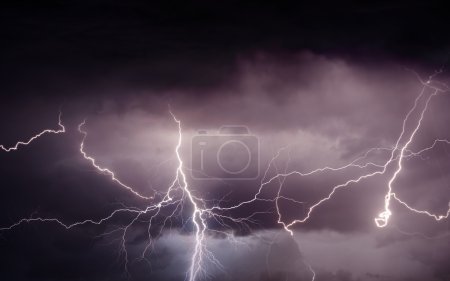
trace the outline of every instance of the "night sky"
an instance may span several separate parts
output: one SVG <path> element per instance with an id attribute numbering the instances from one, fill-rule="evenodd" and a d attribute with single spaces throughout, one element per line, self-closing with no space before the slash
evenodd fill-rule
<path id="1" fill-rule="evenodd" d="M 272 280 L 309 280 L 326 281 L 450 281 L 450 220 L 429 215 L 449 216 L 450 188 L 450 101 L 448 65 L 450 50 L 447 8 L 435 1 L 386 1 L 370 4 L 283 1 L 270 4 L 253 1 L 93 1 L 18 1 L 0 4 L 0 178 L 0 280 L 81 280 L 190 280 L 196 244 L 195 206 L 213 211 L 201 214 L 206 226 L 201 268 L 194 280 Z M 239 171 L 243 156 L 232 149 L 220 157 L 212 153 L 221 146 L 219 128 L 225 125 L 245 126 L 250 132 L 243 139 L 255 161 L 249 161 L 249 173 L 235 173 L 232 179 L 216 165 L 221 158 L 232 171 Z M 378 227 L 374 220 L 383 210 L 392 177 L 392 189 L 399 198 L 419 214 L 392 198 L 389 209 L 392 213 L 386 227 Z M 206 151 L 205 169 L 196 165 L 196 137 L 204 130 L 213 150 Z M 58 130 L 58 116 L 65 129 L 63 133 L 46 133 L 16 150 L 5 151 L 47 129 Z M 175 203 L 152 210 L 169 193 Z M 315 207 L 338 186 L 359 178 L 333 193 L 330 199 Z M 100 224 L 88 222 L 66 229 L 64 225 L 106 219 Z M 90 159 L 98 166 L 114 173 L 115 179 L 94 166 Z M 285 229 L 282 224 L 310 217 Z M 178 152 L 183 163 L 180 174 Z M 300 176 L 324 167 L 330 168 Z M 187 175 L 184 188 L 181 175 Z M 246 177 L 256 171 L 257 177 Z"/>

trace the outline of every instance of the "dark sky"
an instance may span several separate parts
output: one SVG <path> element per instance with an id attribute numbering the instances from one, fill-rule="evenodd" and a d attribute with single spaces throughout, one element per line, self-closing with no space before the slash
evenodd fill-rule
<path id="1" fill-rule="evenodd" d="M 16 151 L 0 151 L 0 228 L 8 227 L 24 218 L 56 218 L 67 225 L 88 219 L 99 220 L 122 208 L 141 210 L 155 203 L 173 182 L 178 164 L 175 149 L 178 139 L 178 129 L 168 109 L 181 121 L 182 139 L 180 150 L 190 190 L 203 208 L 232 206 L 253 198 L 262 182 L 279 173 L 297 171 L 305 173 L 321 167 L 342 167 L 374 147 L 386 149 L 371 152 L 365 160 L 383 165 L 400 135 L 404 118 L 423 89 L 423 94 L 405 126 L 405 134 L 412 134 L 433 88 L 448 82 L 447 63 L 450 47 L 447 25 L 448 12 L 441 3 L 428 1 L 388 1 L 369 4 L 346 2 L 325 3 L 321 1 L 270 3 L 231 1 L 38 1 L 16 1 L 0 4 L 0 94 L 0 146 L 9 147 L 48 128 L 57 130 L 59 110 L 66 130 L 63 134 L 46 134 Z M 313 211 L 307 222 L 293 226 L 293 236 L 289 235 L 277 221 L 275 198 L 280 187 L 279 211 L 284 222 L 305 218 L 309 209 L 330 193 L 333 187 L 377 170 L 375 166 L 346 168 L 340 171 L 326 171 L 307 176 L 295 175 L 273 179 L 264 187 L 257 202 L 206 217 L 208 228 L 205 246 L 223 266 L 205 260 L 205 272 L 195 280 L 311 280 L 314 269 L 317 281 L 363 281 L 450 280 L 450 247 L 449 222 L 409 211 L 395 200 L 391 202 L 392 218 L 385 228 L 377 228 L 373 220 L 383 209 L 384 197 L 398 162 L 393 162 L 384 173 L 339 190 L 331 199 Z M 154 211 L 143 215 L 130 226 L 125 237 L 126 256 L 121 246 L 121 228 L 133 221 L 134 212 L 123 212 L 100 225 L 86 224 L 68 230 L 53 222 L 31 222 L 0 232 L 0 275 L 7 280 L 187 280 L 194 247 L 193 207 L 186 194 L 177 190 L 181 204 L 165 207 L 152 219 Z M 402 171 L 393 183 L 396 194 L 416 209 L 445 215 L 450 199 L 450 148 L 449 115 L 450 97 L 442 91 L 431 99 L 420 127 L 405 153 L 418 152 L 440 140 L 433 148 L 417 156 L 404 158 Z M 202 129 L 213 135 L 222 125 L 246 125 L 259 144 L 258 163 L 250 163 L 260 171 L 257 179 L 204 180 L 193 177 L 195 136 Z M 154 203 L 139 198 L 105 174 L 99 173 L 79 151 L 84 136 L 76 129 L 84 119 L 87 134 L 83 150 L 101 166 L 114 172 L 118 180 L 144 196 L 157 195 Z M 430 86 L 424 87 L 418 77 L 424 78 L 442 69 Z M 148 232 L 154 238 L 144 260 L 140 256 L 148 243 Z M 244 225 L 221 216 L 252 219 Z M 239 157 L 226 158 L 232 168 L 238 166 Z M 408 138 L 402 137 L 399 143 L 404 146 Z M 280 155 L 269 164 L 281 147 Z"/>
<path id="2" fill-rule="evenodd" d="M 12 97 L 29 92 L 30 88 L 42 95 L 59 97 L 63 93 L 79 95 L 86 85 L 103 86 L 113 80 L 117 83 L 116 87 L 185 88 L 217 87 L 234 74 L 236 58 L 250 56 L 257 52 L 268 52 L 282 56 L 302 50 L 354 60 L 376 62 L 381 59 L 392 58 L 400 63 L 417 64 L 433 68 L 445 62 L 449 49 L 446 21 L 446 10 L 443 6 L 427 1 L 401 1 L 356 5 L 351 2 L 328 3 L 319 1 L 308 1 L 294 5 L 297 1 L 267 4 L 262 4 L 257 1 L 242 3 L 238 1 L 166 1 L 162 3 L 143 1 L 85 1 L 50 1 L 37 4 L 32 1 L 16 1 L 10 4 L 2 4 L 1 14 L 2 56 L 1 75 L 3 79 L 2 94 Z"/>

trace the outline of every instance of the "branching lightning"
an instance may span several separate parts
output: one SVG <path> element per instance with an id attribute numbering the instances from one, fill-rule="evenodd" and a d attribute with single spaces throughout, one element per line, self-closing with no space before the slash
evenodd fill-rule
<path id="1" fill-rule="evenodd" d="M 109 235 L 117 232 L 121 232 L 121 249 L 125 262 L 125 267 L 128 273 L 129 258 L 126 245 L 127 235 L 134 224 L 144 220 L 148 223 L 148 242 L 141 253 L 140 260 L 146 260 L 147 254 L 151 254 L 153 243 L 156 237 L 150 233 L 157 217 L 161 217 L 163 209 L 170 210 L 160 226 L 159 237 L 171 219 L 181 215 L 186 202 L 192 210 L 189 219 L 193 226 L 194 238 L 193 252 L 186 278 L 190 281 L 198 280 L 208 275 L 207 268 L 207 262 L 223 270 L 221 263 L 207 247 L 207 237 L 209 233 L 221 233 L 233 241 L 232 224 L 240 224 L 246 226 L 257 222 L 253 219 L 257 214 L 274 212 L 256 212 L 244 217 L 230 216 L 228 212 L 259 201 L 273 203 L 277 218 L 277 223 L 282 226 L 284 230 L 293 235 L 292 226 L 303 223 L 311 219 L 314 211 L 332 198 L 341 188 L 349 188 L 364 180 L 377 176 L 388 175 L 390 180 L 382 187 L 387 189 L 384 199 L 383 209 L 374 220 L 377 227 L 382 228 L 389 224 L 389 220 L 392 215 L 391 205 L 394 200 L 411 212 L 427 216 L 437 221 L 449 218 L 450 214 L 450 201 L 449 207 L 445 214 L 434 214 L 430 211 L 416 209 L 401 199 L 395 192 L 395 182 L 403 168 L 403 161 L 408 158 L 417 157 L 435 148 L 438 143 L 450 144 L 450 140 L 442 139 L 436 139 L 430 146 L 415 152 L 409 148 L 421 127 L 432 98 L 440 94 L 448 92 L 448 88 L 445 84 L 433 81 L 432 76 L 426 81 L 421 81 L 422 89 L 402 122 L 402 128 L 394 146 L 390 148 L 371 148 L 362 155 L 349 163 L 338 167 L 327 166 L 307 171 L 288 171 L 286 166 L 281 173 L 275 163 L 286 148 L 280 149 L 269 162 L 261 181 L 254 195 L 249 199 L 227 207 L 222 200 L 209 201 L 196 194 L 189 184 L 184 165 L 181 149 L 183 138 L 181 120 L 169 111 L 178 129 L 178 141 L 174 151 L 178 163 L 175 172 L 175 177 L 164 193 L 147 196 L 143 195 L 130 186 L 119 180 L 114 172 L 107 168 L 101 167 L 93 156 L 88 155 L 85 149 L 85 141 L 88 133 L 83 129 L 86 124 L 85 120 L 78 126 L 78 130 L 83 136 L 79 150 L 83 158 L 89 162 L 97 171 L 108 176 L 114 182 L 127 190 L 137 197 L 146 200 L 146 208 L 128 207 L 118 208 L 106 216 L 100 219 L 88 219 L 68 224 L 57 218 L 30 217 L 21 219 L 7 227 L 0 228 L 0 231 L 10 230 L 19 226 L 24 223 L 41 222 L 55 223 L 67 229 L 89 224 L 98 225 L 105 223 L 120 213 L 126 213 L 131 216 L 130 222 L 104 234 Z M 307 177 L 319 173 L 342 171 L 354 168 L 361 170 L 368 169 L 369 171 L 333 186 L 328 194 L 310 206 L 304 217 L 288 221 L 284 221 L 279 207 L 284 199 L 295 204 L 306 204 L 281 194 L 286 178 L 293 176 Z M 59 119 L 59 130 L 53 130 L 47 129 L 24 142 L 19 141 L 14 146 L 7 148 L 0 144 L 1 149 L 7 152 L 18 149 L 22 145 L 27 145 L 40 136 L 51 133 L 55 134 L 64 133 L 65 129 L 61 122 L 61 113 Z M 390 156 L 387 160 L 381 163 L 371 162 L 367 160 L 370 154 L 378 150 L 388 151 Z M 265 198 L 261 196 L 264 189 L 271 183 L 278 180 L 278 188 L 273 198 Z M 212 220 L 228 231 L 209 228 L 207 223 Z M 316 275 L 311 265 L 305 262 L 314 280 Z M 274 167 L 276 175 L 269 177 L 269 172 Z"/>
<path id="2" fill-rule="evenodd" d="M 277 207 L 278 218 L 278 222 L 283 225 L 284 229 L 292 235 L 291 227 L 298 223 L 303 223 L 310 219 L 312 212 L 321 205 L 332 198 L 339 189 L 348 187 L 352 184 L 356 184 L 365 179 L 384 174 L 388 171 L 388 167 L 395 163 L 397 167 L 387 184 L 388 190 L 385 196 L 384 207 L 384 211 L 379 214 L 375 221 L 377 227 L 386 227 L 393 212 L 389 209 L 392 197 L 411 211 L 420 214 L 425 214 L 437 220 L 448 218 L 450 211 L 450 205 L 445 215 L 439 215 L 433 214 L 428 211 L 419 210 L 412 207 L 398 198 L 393 191 L 393 184 L 402 169 L 402 162 L 405 158 L 417 156 L 435 147 L 438 142 L 444 142 L 448 144 L 449 140 L 435 140 L 432 145 L 417 152 L 413 152 L 407 149 L 412 142 L 416 134 L 420 128 L 431 99 L 440 93 L 448 92 L 448 87 L 442 83 L 435 83 L 439 86 L 432 85 L 432 76 L 429 80 L 425 82 L 421 80 L 422 86 L 422 91 L 415 100 L 414 105 L 407 114 L 403 122 L 402 129 L 394 147 L 391 150 L 390 158 L 382 165 L 369 162 L 362 164 L 356 164 L 360 161 L 366 158 L 370 152 L 381 149 L 386 150 L 385 148 L 373 148 L 369 150 L 362 156 L 348 164 L 340 167 L 325 167 L 306 172 L 295 171 L 287 173 L 279 173 L 262 183 L 254 197 L 248 201 L 244 201 L 234 206 L 223 208 L 215 207 L 212 209 L 232 209 L 261 200 L 267 200 L 258 198 L 265 186 L 277 179 L 281 178 L 285 178 L 292 175 L 307 176 L 320 172 L 329 171 L 337 171 L 346 169 L 352 167 L 364 168 L 369 166 L 381 168 L 378 171 L 368 173 L 334 186 L 329 194 L 312 205 L 308 210 L 306 216 L 302 219 L 297 219 L 290 222 L 285 222 L 281 221 L 281 214 Z M 410 120 L 413 113 L 418 113 L 419 117 L 415 124 L 414 128 L 407 136 L 406 125 Z M 278 196 L 273 199 L 277 202 L 282 198 L 279 191 Z M 419 102 L 423 99 L 425 100 L 424 105 L 419 109 Z M 426 90 L 432 90 L 431 94 L 426 95 Z M 276 157 L 268 164 L 271 164 Z"/>
<path id="3" fill-rule="evenodd" d="M 204 246 L 205 233 L 207 226 L 205 219 L 203 216 L 204 214 L 203 210 L 199 208 L 189 188 L 187 183 L 186 176 L 183 170 L 183 162 L 179 152 L 182 142 L 182 138 L 181 123 L 171 111 L 171 114 L 175 121 L 178 125 L 179 135 L 179 139 L 178 143 L 176 147 L 176 154 L 179 164 L 177 170 L 177 180 L 186 194 L 193 207 L 192 220 L 195 227 L 195 246 L 193 255 L 191 261 L 191 265 L 189 271 L 189 280 L 191 281 L 196 280 L 197 275 L 201 272 L 202 268 L 202 261 L 204 254 Z"/>

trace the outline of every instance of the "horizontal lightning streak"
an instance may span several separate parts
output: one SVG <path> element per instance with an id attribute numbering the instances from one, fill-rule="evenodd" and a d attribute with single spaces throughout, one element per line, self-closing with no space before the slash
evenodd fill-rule
<path id="1" fill-rule="evenodd" d="M 449 218 L 450 212 L 450 201 L 449 203 L 447 211 L 446 211 L 445 215 L 437 215 L 425 210 L 419 210 L 414 208 L 410 206 L 405 202 L 398 198 L 396 194 L 393 192 L 392 191 L 391 195 L 394 199 L 411 211 L 412 211 L 419 214 L 423 214 L 433 218 L 437 221 L 438 221 Z"/>
<path id="2" fill-rule="evenodd" d="M 44 135 L 49 134 L 59 134 L 64 133 L 67 131 L 66 130 L 62 123 L 61 118 L 61 111 L 58 118 L 58 123 L 59 129 L 57 130 L 50 129 L 46 129 L 28 139 L 27 141 L 19 141 L 13 146 L 9 147 L 5 147 L 5 146 L 0 144 L 0 149 L 6 152 L 14 151 L 18 150 L 20 146 L 26 146 L 30 144 L 30 143 Z"/>

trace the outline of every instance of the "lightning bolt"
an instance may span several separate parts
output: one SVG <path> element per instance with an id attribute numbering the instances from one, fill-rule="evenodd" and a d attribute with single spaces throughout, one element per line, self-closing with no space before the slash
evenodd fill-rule
<path id="1" fill-rule="evenodd" d="M 384 205 L 384 210 L 375 219 L 376 225 L 381 228 L 386 226 L 392 213 L 390 206 L 392 197 L 408 209 L 416 213 L 428 215 L 436 220 L 440 220 L 448 218 L 450 213 L 450 203 L 448 210 L 445 215 L 435 215 L 428 211 L 420 210 L 414 208 L 398 198 L 393 191 L 393 184 L 399 174 L 402 170 L 403 159 L 421 155 L 422 153 L 431 149 L 439 142 L 450 143 L 448 140 L 435 140 L 432 146 L 423 149 L 417 152 L 413 152 L 407 149 L 413 140 L 420 128 L 431 99 L 438 94 L 448 92 L 448 87 L 446 84 L 439 82 L 432 83 L 433 74 L 427 81 L 419 80 L 422 85 L 422 89 L 420 93 L 416 98 L 413 106 L 408 112 L 403 121 L 401 132 L 397 140 L 395 145 L 392 149 L 382 148 L 373 148 L 368 150 L 365 154 L 346 165 L 338 167 L 323 167 L 306 172 L 294 171 L 286 173 L 279 173 L 265 181 L 268 170 L 264 174 L 263 181 L 255 194 L 251 199 L 244 201 L 232 206 L 225 207 L 215 206 L 207 211 L 229 211 L 257 201 L 271 201 L 276 203 L 276 209 L 278 217 L 278 223 L 282 225 L 284 229 L 293 235 L 292 226 L 299 223 L 303 223 L 310 219 L 313 211 L 332 198 L 337 191 L 342 188 L 347 188 L 353 184 L 357 184 L 363 180 L 379 175 L 383 175 L 387 172 L 389 167 L 395 164 L 396 168 L 393 174 L 390 178 L 387 184 L 388 190 L 385 196 Z M 296 219 L 289 222 L 283 222 L 278 203 L 280 199 L 286 199 L 286 197 L 281 196 L 282 182 L 280 182 L 278 192 L 276 197 L 272 199 L 260 198 L 261 193 L 266 186 L 276 180 L 284 179 L 292 175 L 303 176 L 309 176 L 317 173 L 329 171 L 340 171 L 351 167 L 362 168 L 372 167 L 380 169 L 373 172 L 368 173 L 334 186 L 329 194 L 312 205 L 308 210 L 306 216 L 302 219 Z M 391 152 L 388 160 L 383 164 L 377 164 L 372 162 L 368 162 L 363 164 L 357 164 L 363 160 L 372 152 L 377 150 L 388 150 Z M 414 113 L 418 113 L 419 116 L 412 131 L 408 133 L 406 127 L 411 118 Z M 277 159 L 283 147 L 271 160 L 268 167 Z M 424 99 L 424 105 L 420 108 L 420 101 Z M 426 95 L 426 90 L 432 90 L 431 94 Z M 293 201 L 297 203 L 304 203 L 297 201 Z M 435 75 L 439 74 L 440 72 L 435 73 Z M 287 200 L 294 200 L 290 198 Z"/>
<path id="2" fill-rule="evenodd" d="M 0 231 L 10 230 L 25 223 L 40 222 L 56 223 L 68 230 L 72 228 L 88 224 L 99 225 L 108 222 L 121 213 L 129 214 L 130 218 L 128 222 L 102 235 L 111 235 L 117 232 L 121 232 L 121 252 L 124 258 L 125 268 L 128 275 L 129 255 L 126 248 L 127 236 L 133 225 L 142 222 L 147 222 L 148 241 L 139 258 L 146 261 L 147 254 L 151 253 L 154 240 L 161 236 L 163 231 L 174 217 L 181 216 L 185 202 L 192 208 L 189 219 L 193 226 L 194 242 L 193 251 L 186 277 L 190 281 L 195 281 L 207 275 L 207 261 L 222 270 L 222 265 L 207 246 L 207 238 L 209 233 L 221 233 L 235 243 L 232 231 L 234 225 L 238 224 L 250 229 L 250 224 L 256 224 L 255 216 L 259 214 L 267 214 L 275 212 L 277 216 L 277 223 L 292 236 L 294 234 L 292 226 L 306 222 L 311 218 L 314 211 L 332 198 L 341 188 L 349 188 L 364 180 L 377 176 L 384 175 L 393 170 L 386 185 L 387 192 L 384 197 L 383 209 L 374 219 L 376 226 L 380 228 L 387 226 L 392 215 L 391 206 L 393 199 L 411 212 L 427 216 L 437 221 L 447 219 L 450 214 L 450 206 L 445 214 L 434 214 L 430 211 L 416 209 L 400 199 L 394 191 L 394 185 L 403 168 L 403 160 L 415 157 L 419 157 L 424 153 L 435 148 L 438 143 L 450 144 L 450 140 L 436 139 L 432 145 L 415 152 L 409 148 L 421 127 L 430 102 L 436 95 L 448 92 L 448 88 L 444 83 L 432 81 L 433 75 L 426 81 L 419 79 L 422 85 L 421 91 L 403 120 L 401 131 L 393 147 L 389 148 L 372 148 L 366 151 L 363 155 L 344 165 L 335 167 L 327 166 L 305 171 L 288 171 L 288 165 L 280 172 L 275 162 L 288 147 L 281 148 L 272 158 L 269 162 L 257 190 L 251 198 L 230 206 L 225 206 L 223 198 L 219 200 L 209 201 L 197 196 L 194 189 L 189 185 L 181 152 L 183 137 L 181 120 L 168 110 L 178 128 L 178 140 L 173 152 L 176 156 L 177 164 L 173 181 L 163 193 L 157 191 L 154 196 L 145 196 L 138 192 L 132 187 L 120 181 L 112 170 L 101 166 L 93 156 L 88 155 L 85 149 L 85 142 L 88 135 L 85 129 L 86 121 L 79 124 L 78 130 L 83 136 L 79 149 L 81 155 L 87 161 L 100 173 L 106 175 L 114 182 L 130 192 L 138 198 L 147 200 L 144 208 L 122 206 L 101 219 L 88 219 L 68 224 L 57 218 L 30 217 L 21 219 L 7 227 L 0 228 Z M 285 179 L 292 176 L 305 177 L 320 173 L 344 171 L 350 168 L 361 170 L 370 169 L 363 173 L 344 182 L 334 185 L 329 193 L 309 207 L 304 217 L 287 221 L 283 219 L 280 208 L 283 199 L 296 204 L 306 204 L 304 202 L 282 195 Z M 239 217 L 228 215 L 228 212 L 256 202 L 274 203 L 274 209 L 266 211 L 257 211 L 247 216 Z M 61 124 L 61 113 L 59 119 L 60 130 L 53 130 L 47 129 L 24 142 L 20 141 L 15 146 L 7 148 L 0 146 L 5 151 L 17 150 L 19 146 L 29 144 L 35 139 L 45 134 L 53 133 L 57 134 L 65 132 L 65 127 Z M 367 160 L 372 153 L 377 151 L 388 151 L 390 155 L 388 159 L 380 163 L 371 162 Z M 275 181 L 279 181 L 276 195 L 270 198 L 262 197 L 263 190 Z M 152 235 L 151 231 L 157 222 L 156 218 L 164 216 L 158 235 Z M 213 220 L 226 230 L 211 229 L 208 225 L 209 220 Z M 305 261 L 314 281 L 316 274 L 311 265 Z M 270 170 L 275 168 L 275 175 L 269 177 Z M 163 210 L 169 210 L 169 215 L 163 215 Z M 412 129 L 408 129 L 408 125 L 412 125 Z"/>
<path id="3" fill-rule="evenodd" d="M 0 144 L 0 149 L 6 152 L 16 151 L 17 150 L 22 146 L 26 146 L 30 144 L 35 140 L 46 134 L 59 134 L 64 133 L 67 131 L 66 130 L 62 123 L 61 118 L 61 113 L 60 111 L 58 118 L 58 123 L 59 129 L 55 130 L 51 129 L 46 129 L 35 135 L 29 138 L 28 140 L 24 141 L 19 141 L 14 145 L 10 147 L 6 147 L 6 146 Z"/>
<path id="4" fill-rule="evenodd" d="M 191 218 L 195 229 L 195 244 L 188 275 L 190 281 L 195 281 L 200 273 L 205 273 L 203 266 L 205 257 L 220 268 L 220 264 L 206 247 L 205 242 L 207 226 L 205 215 L 205 211 L 199 207 L 198 201 L 203 202 L 203 200 L 194 197 L 188 185 L 186 175 L 183 169 L 183 161 L 179 151 L 182 144 L 182 133 L 181 122 L 170 110 L 170 113 L 178 127 L 179 136 L 175 151 L 178 162 L 175 178 L 160 201 L 149 205 L 143 209 L 131 207 L 127 207 L 116 209 L 108 215 L 98 220 L 88 219 L 68 224 L 57 218 L 30 217 L 21 219 L 15 223 L 7 227 L 0 228 L 0 231 L 10 230 L 19 226 L 25 223 L 39 222 L 46 223 L 55 223 L 63 227 L 68 230 L 77 227 L 88 224 L 99 225 L 105 223 L 121 213 L 127 213 L 133 215 L 129 223 L 105 234 L 106 235 L 114 233 L 119 231 L 122 232 L 121 241 L 121 250 L 124 256 L 126 272 L 129 274 L 128 269 L 129 260 L 126 248 L 126 237 L 129 230 L 140 218 L 147 214 L 152 214 L 149 220 L 148 231 L 149 242 L 142 252 L 141 259 L 145 259 L 145 255 L 150 248 L 152 244 L 153 239 L 150 233 L 153 221 L 160 213 L 163 208 L 175 206 L 174 211 L 164 221 L 161 230 L 165 227 L 168 220 L 182 209 L 182 202 L 186 197 L 191 204 L 193 209 Z M 139 198 L 150 200 L 156 198 L 145 196 L 136 191 L 130 186 L 125 184 L 117 178 L 114 172 L 109 169 L 100 166 L 94 157 L 88 155 L 85 149 L 85 141 L 88 135 L 83 128 L 86 124 L 85 120 L 78 125 L 78 130 L 83 136 L 79 150 L 84 159 L 90 162 L 93 167 L 98 171 L 109 176 L 111 180 L 127 190 Z M 60 120 L 59 123 L 62 129 L 58 131 L 48 129 L 35 136 L 26 142 L 18 142 L 15 147 L 7 149 L 7 151 L 14 150 L 20 145 L 27 145 L 33 140 L 46 133 L 56 133 L 65 132 L 65 129 Z"/>
<path id="5" fill-rule="evenodd" d="M 385 197 L 384 207 L 384 211 L 379 214 L 377 218 L 375 218 L 375 222 L 378 227 L 384 227 L 388 224 L 390 216 L 392 215 L 390 208 L 390 202 L 393 195 L 393 188 L 392 186 L 395 180 L 402 169 L 403 158 L 406 150 L 413 140 L 413 139 L 420 127 L 431 98 L 437 94 L 439 90 L 434 90 L 433 93 L 426 98 L 425 105 L 421 111 L 419 120 L 418 120 L 414 129 L 410 135 L 406 142 L 403 146 L 399 147 L 399 144 L 402 138 L 405 131 L 405 127 L 409 117 L 414 111 L 417 107 L 418 102 L 420 98 L 422 98 L 427 87 L 423 87 L 423 89 L 420 95 L 415 101 L 414 106 L 408 113 L 403 123 L 402 132 L 399 137 L 396 144 L 395 148 L 392 152 L 390 160 L 386 163 L 385 167 L 387 167 L 391 162 L 394 157 L 394 153 L 398 150 L 400 150 L 400 155 L 397 161 L 397 167 L 394 173 L 390 179 L 388 183 L 388 191 Z M 383 173 L 387 170 L 383 169 Z"/>
<path id="6" fill-rule="evenodd" d="M 204 214 L 203 210 L 197 205 L 196 201 L 189 188 L 187 183 L 186 176 L 183 170 L 183 161 L 180 155 L 180 149 L 182 142 L 182 136 L 181 121 L 176 118 L 174 114 L 170 112 L 173 118 L 178 125 L 179 137 L 177 145 L 175 150 L 179 165 L 178 164 L 177 171 L 177 179 L 180 183 L 181 188 L 185 191 L 189 200 L 193 207 L 192 220 L 195 227 L 195 243 L 194 252 L 191 259 L 191 265 L 189 271 L 189 281 L 195 281 L 197 276 L 202 270 L 202 266 L 204 249 L 205 245 L 204 246 L 205 233 L 207 226 L 205 219 L 203 216 Z"/>
<path id="7" fill-rule="evenodd" d="M 111 180 L 115 182 L 132 193 L 140 198 L 145 199 L 153 199 L 153 197 L 150 197 L 142 195 L 138 192 L 134 190 L 131 186 L 125 184 L 119 180 L 116 176 L 114 172 L 107 168 L 100 167 L 96 162 L 96 160 L 92 157 L 87 155 L 87 154 L 84 149 L 84 144 L 87 137 L 87 132 L 83 130 L 83 125 L 84 127 L 86 123 L 86 119 L 83 122 L 79 124 L 78 129 L 78 130 L 83 136 L 82 142 L 81 142 L 79 150 L 83 157 L 85 159 L 90 162 L 93 167 L 101 173 L 105 174 L 109 176 L 110 176 Z"/>
<path id="8" fill-rule="evenodd" d="M 334 186 L 331 192 L 324 198 L 320 200 L 309 208 L 307 215 L 304 219 L 295 220 L 285 226 L 285 229 L 289 231 L 292 234 L 290 227 L 297 223 L 302 223 L 308 220 L 313 210 L 318 207 L 323 203 L 331 199 L 337 190 L 344 187 L 347 187 L 351 184 L 357 183 L 364 179 L 378 175 L 385 174 L 389 165 L 396 161 L 397 167 L 395 171 L 389 180 L 388 185 L 388 191 L 385 196 L 384 207 L 384 211 L 379 214 L 377 218 L 375 218 L 375 222 L 378 227 L 384 227 L 388 224 L 390 216 L 393 214 L 390 208 L 391 198 L 395 199 L 411 211 L 421 214 L 425 214 L 437 220 L 441 220 L 448 217 L 450 212 L 450 201 L 449 204 L 449 208 L 445 215 L 436 215 L 427 211 L 417 210 L 398 198 L 393 191 L 393 183 L 402 170 L 402 164 L 406 153 L 406 156 L 416 156 L 433 148 L 437 142 L 444 142 L 449 143 L 449 140 L 435 140 L 433 145 L 418 152 L 408 152 L 408 147 L 412 142 L 414 138 L 421 126 L 424 117 L 429 105 L 430 100 L 439 93 L 448 91 L 448 87 L 439 87 L 431 85 L 431 78 L 425 82 L 421 81 L 423 87 L 421 92 L 415 100 L 414 105 L 407 114 L 403 121 L 402 130 L 391 153 L 389 160 L 382 166 L 382 170 L 367 174 L 354 179 L 349 180 L 345 183 Z M 407 138 L 405 143 L 402 145 L 400 144 L 406 132 L 406 125 L 413 113 L 417 110 L 419 102 L 425 96 L 425 91 L 431 89 L 432 93 L 425 98 L 424 106 L 419 111 L 419 118 L 414 128 Z M 346 168 L 354 164 L 354 161 L 348 165 L 337 169 Z M 278 174 L 276 177 L 287 176 Z M 399 155 L 395 157 L 395 155 L 399 150 Z M 446 86 L 445 84 L 439 83 L 440 84 Z M 373 163 L 367 163 L 373 165 Z"/>

